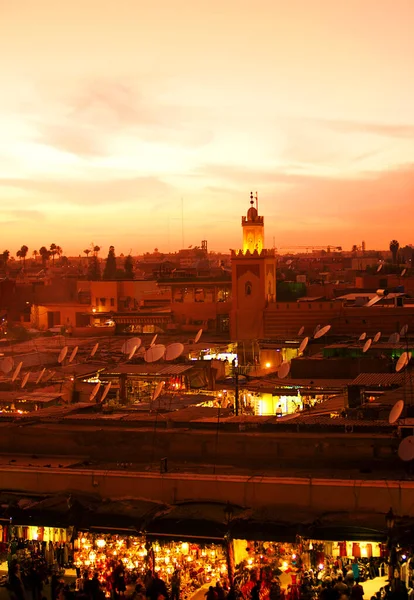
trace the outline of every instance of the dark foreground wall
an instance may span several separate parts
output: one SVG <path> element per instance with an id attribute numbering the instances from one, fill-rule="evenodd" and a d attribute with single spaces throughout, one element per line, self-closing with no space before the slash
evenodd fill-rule
<path id="1" fill-rule="evenodd" d="M 0 426 L 0 453 L 34 454 L 48 456 L 78 456 L 103 463 L 132 462 L 148 464 L 167 456 L 170 465 L 188 463 L 202 465 L 219 465 L 261 471 L 265 469 L 309 469 L 309 474 L 327 468 L 336 471 L 351 469 L 375 474 L 387 471 L 404 474 L 404 465 L 396 456 L 399 439 L 387 434 L 359 433 L 274 433 L 230 432 L 207 430 L 139 428 L 135 429 L 65 425 L 46 423 L 23 426 L 11 423 Z"/>

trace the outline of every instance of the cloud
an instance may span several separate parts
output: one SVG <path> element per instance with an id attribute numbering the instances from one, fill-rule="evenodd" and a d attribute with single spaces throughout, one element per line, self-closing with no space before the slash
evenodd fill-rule
<path id="1" fill-rule="evenodd" d="M 356 133 L 364 133 L 381 137 L 412 139 L 414 138 L 414 125 L 385 124 L 368 122 L 364 122 L 341 120 L 317 120 L 315 122 L 332 131 L 349 134 Z"/>
<path id="2" fill-rule="evenodd" d="M 73 180 L 37 179 L 0 179 L 0 198 L 3 187 L 9 189 L 13 188 L 36 196 L 37 204 L 52 203 L 63 203 L 86 207 L 104 205 L 115 205 L 137 202 L 151 203 L 156 199 L 162 198 L 171 193 L 171 186 L 156 177 L 140 177 L 127 179 L 115 179 L 107 181 L 97 180 L 89 181 Z"/>
<path id="3" fill-rule="evenodd" d="M 144 94 L 136 84 L 114 80 L 90 80 L 79 84 L 59 97 L 56 112 L 53 116 L 44 115 L 38 121 L 38 133 L 37 140 L 58 149 L 82 157 L 89 157 L 111 155 L 111 149 L 119 137 L 126 136 L 139 142 L 156 143 L 194 148 L 205 146 L 213 141 L 214 133 L 208 122 L 210 114 L 205 109 L 167 104 L 159 100 L 154 92 L 146 89 Z"/>

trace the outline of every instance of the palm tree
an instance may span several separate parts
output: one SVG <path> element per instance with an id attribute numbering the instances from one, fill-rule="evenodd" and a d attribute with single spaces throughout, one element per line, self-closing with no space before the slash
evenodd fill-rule
<path id="1" fill-rule="evenodd" d="M 42 264 L 44 269 L 46 266 L 47 260 L 49 259 L 50 255 L 50 251 L 44 246 L 42 246 L 39 251 L 39 253 L 42 259 Z"/>
<path id="2" fill-rule="evenodd" d="M 56 244 L 52 243 L 50 246 L 50 253 L 52 257 L 53 263 L 53 267 L 54 265 L 55 256 L 57 253 L 57 248 Z"/>
<path id="3" fill-rule="evenodd" d="M 88 249 L 86 249 L 82 252 L 85 253 L 87 257 L 88 260 L 89 252 L 90 254 L 91 250 L 87 248 Z"/>
<path id="4" fill-rule="evenodd" d="M 95 256 L 98 256 L 99 252 L 101 248 L 101 247 L 97 246 L 99 245 L 94 245 L 93 247 L 93 251 Z"/>
<path id="5" fill-rule="evenodd" d="M 1 255 L 1 258 L 3 265 L 6 270 L 8 262 L 10 255 L 10 251 L 5 249 Z"/>
<path id="6" fill-rule="evenodd" d="M 395 239 L 391 241 L 389 245 L 389 248 L 392 254 L 393 263 L 396 264 L 397 262 L 397 256 L 399 248 L 399 242 Z"/>
<path id="7" fill-rule="evenodd" d="M 63 253 L 63 252 L 62 248 L 58 245 L 56 247 L 56 254 L 58 255 L 59 259 Z"/>
<path id="8" fill-rule="evenodd" d="M 25 268 L 25 261 L 28 251 L 28 247 L 25 245 L 23 245 L 20 250 L 20 255 L 22 259 L 23 257 L 23 264 Z"/>
<path id="9" fill-rule="evenodd" d="M 37 257 L 39 253 L 38 250 L 34 249 L 36 250 L 33 250 L 32 254 L 34 258 L 34 262 L 36 263 Z"/>

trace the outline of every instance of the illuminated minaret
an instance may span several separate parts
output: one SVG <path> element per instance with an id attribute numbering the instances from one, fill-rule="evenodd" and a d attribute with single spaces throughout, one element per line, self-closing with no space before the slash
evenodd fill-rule
<path id="1" fill-rule="evenodd" d="M 264 249 L 264 218 L 258 215 L 258 198 L 251 193 L 250 198 L 250 207 L 247 212 L 247 217 L 242 217 L 243 247 L 240 251 L 232 251 L 232 291 L 231 334 L 232 340 L 256 340 L 264 337 L 265 311 L 276 302 L 276 261 L 274 249 Z"/>
<path id="2" fill-rule="evenodd" d="M 258 196 L 256 191 L 256 195 L 254 198 L 252 192 L 250 196 L 250 207 L 247 212 L 247 217 L 242 216 L 243 242 L 243 252 L 245 255 L 248 250 L 252 254 L 256 249 L 259 253 L 263 250 L 264 244 L 264 218 L 258 215 Z"/>

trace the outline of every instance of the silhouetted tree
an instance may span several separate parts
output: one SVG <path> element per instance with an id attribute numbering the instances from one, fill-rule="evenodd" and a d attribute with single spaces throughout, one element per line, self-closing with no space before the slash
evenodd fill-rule
<path id="1" fill-rule="evenodd" d="M 129 255 L 125 258 L 124 263 L 124 267 L 125 275 L 127 279 L 133 279 L 134 277 L 134 264 L 131 255 Z"/>
<path id="2" fill-rule="evenodd" d="M 52 243 L 50 246 L 50 254 L 52 257 L 52 261 L 54 266 L 55 255 L 57 254 L 57 248 L 56 244 Z"/>
<path id="3" fill-rule="evenodd" d="M 89 263 L 88 267 L 87 278 L 92 281 L 97 281 L 101 279 L 101 272 L 99 260 L 97 256 L 93 255 Z"/>
<path id="4" fill-rule="evenodd" d="M 50 251 L 44 246 L 42 246 L 39 251 L 39 253 L 42 259 L 42 264 L 43 268 L 46 268 L 47 262 L 49 260 L 50 256 Z"/>
<path id="5" fill-rule="evenodd" d="M 103 274 L 103 279 L 106 280 L 116 279 L 117 273 L 115 250 L 114 246 L 110 246 Z"/>
<path id="6" fill-rule="evenodd" d="M 98 255 L 101 249 L 101 247 L 97 245 L 93 245 L 93 251 L 95 256 L 99 256 Z"/>
<path id="7" fill-rule="evenodd" d="M 82 252 L 85 253 L 87 258 L 88 258 L 89 254 L 90 254 L 91 250 L 87 248 L 88 249 L 86 249 Z"/>
<path id="8" fill-rule="evenodd" d="M 1 261 L 4 268 L 7 268 L 7 266 L 10 256 L 10 251 L 8 250 L 4 250 L 1 255 Z"/>
<path id="9" fill-rule="evenodd" d="M 33 250 L 32 254 L 34 258 L 34 262 L 36 263 L 36 260 L 39 253 L 38 250 L 34 249 L 36 250 Z"/>
<path id="10" fill-rule="evenodd" d="M 397 262 L 397 256 L 399 248 L 399 242 L 395 239 L 391 241 L 389 247 L 392 254 L 393 263 L 396 264 Z"/>
<path id="11" fill-rule="evenodd" d="M 22 259 L 23 259 L 23 264 L 25 268 L 25 260 L 29 249 L 27 245 L 23 245 L 20 250 L 20 254 Z"/>

